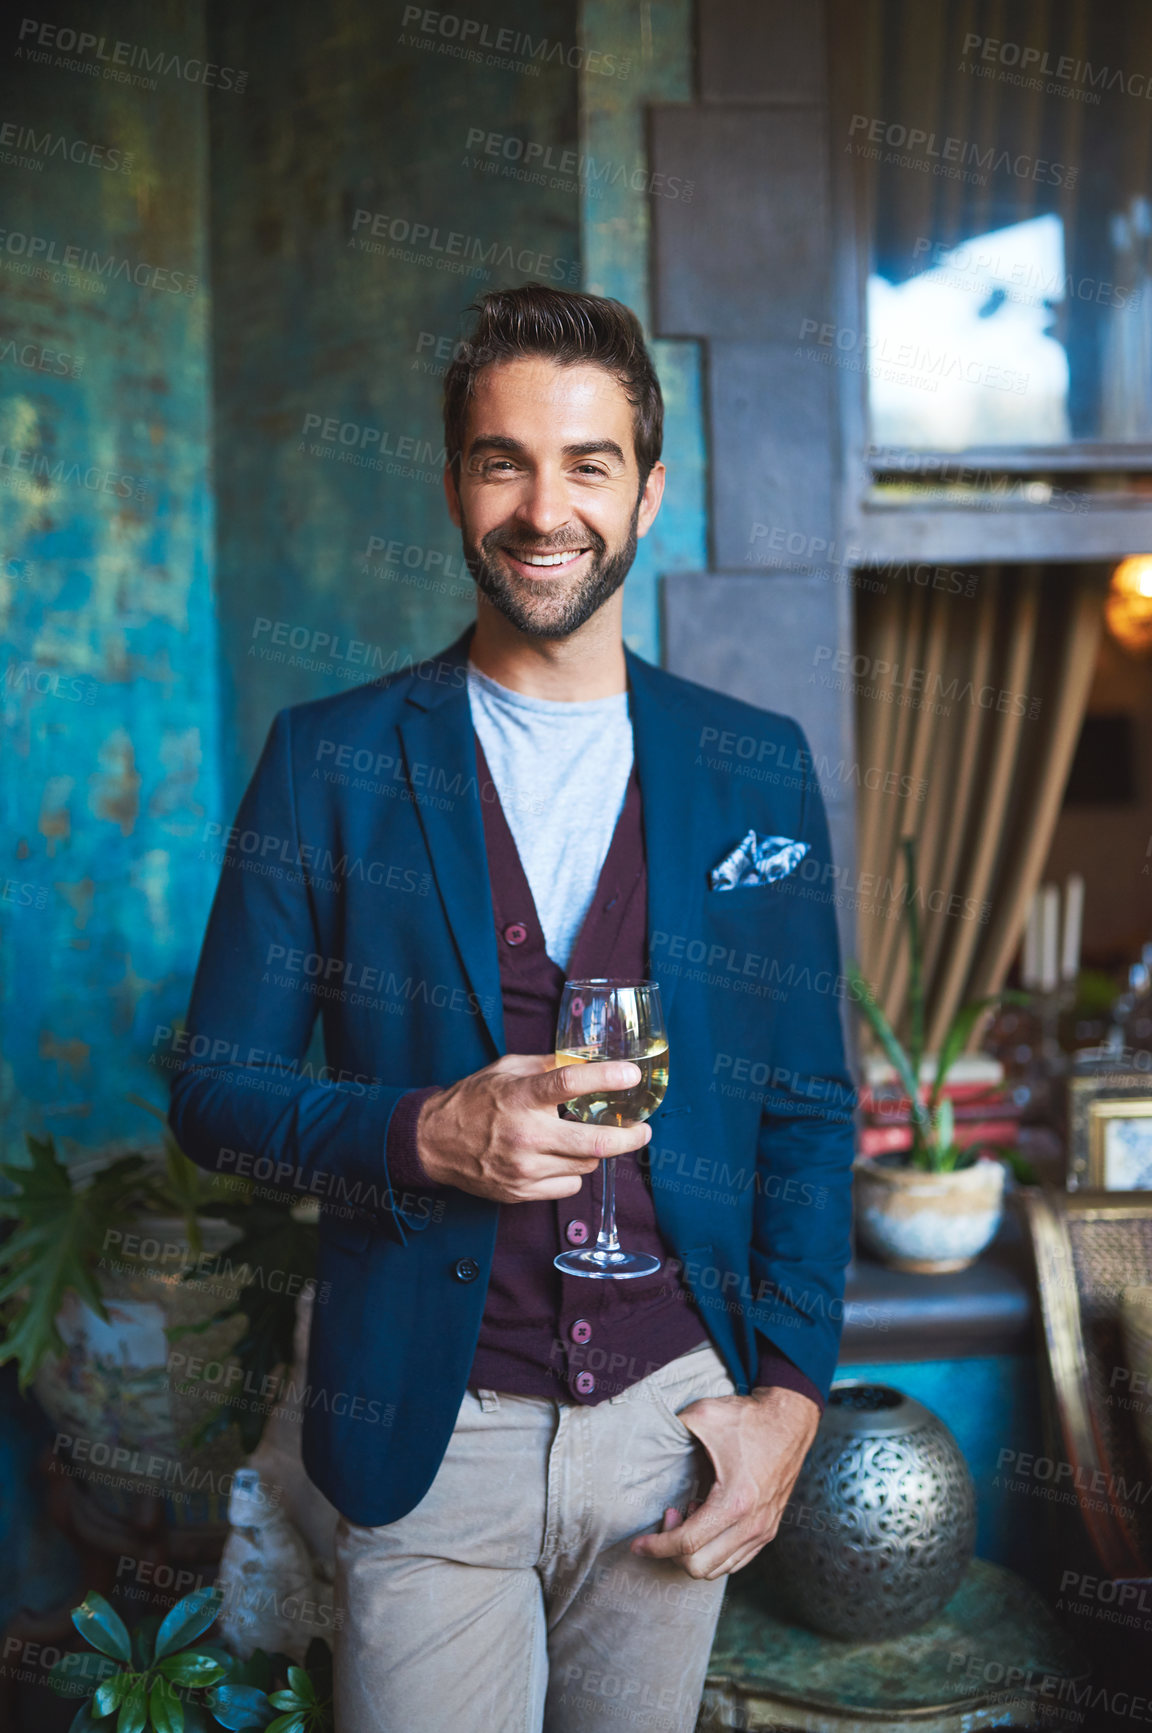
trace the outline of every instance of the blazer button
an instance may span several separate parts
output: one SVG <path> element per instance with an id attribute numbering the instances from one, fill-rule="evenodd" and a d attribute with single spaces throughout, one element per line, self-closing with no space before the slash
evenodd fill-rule
<path id="1" fill-rule="evenodd" d="M 470 1282 L 476 1279 L 481 1271 L 477 1262 L 471 1258 L 460 1258 L 454 1266 L 454 1275 L 460 1282 Z"/>
<path id="2" fill-rule="evenodd" d="M 578 1373 L 574 1381 L 574 1388 L 579 1395 L 590 1395 L 595 1389 L 595 1379 L 592 1373 L 585 1371 Z"/>
<path id="3" fill-rule="evenodd" d="M 572 1325 L 570 1329 L 571 1340 L 578 1345 L 584 1345 L 591 1339 L 592 1331 L 590 1324 L 584 1319 L 578 1319 Z"/>
<path id="4" fill-rule="evenodd" d="M 522 922 L 514 922 L 506 926 L 503 931 L 503 937 L 510 946 L 518 946 L 526 941 L 528 934 L 527 928 Z"/>
<path id="5" fill-rule="evenodd" d="M 581 1220 L 574 1220 L 567 1225 L 566 1232 L 566 1237 L 569 1243 L 575 1246 L 585 1245 L 589 1237 L 589 1229 L 587 1223 Z"/>

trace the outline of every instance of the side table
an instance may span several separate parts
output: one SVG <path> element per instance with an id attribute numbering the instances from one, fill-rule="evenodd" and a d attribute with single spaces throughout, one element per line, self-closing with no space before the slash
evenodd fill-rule
<path id="1" fill-rule="evenodd" d="M 1068 1725 L 1080 1719 L 1068 1709 L 1087 1702 L 1091 1689 L 1087 1668 L 1039 1595 L 1011 1571 L 976 1559 L 950 1602 L 934 1620 L 909 1635 L 875 1643 L 843 1642 L 786 1622 L 773 1607 L 767 1582 L 755 1576 L 746 1586 L 737 1578 L 728 1593 L 714 1644 L 697 1733 L 886 1733 L 977 1733 L 978 1729 Z"/>

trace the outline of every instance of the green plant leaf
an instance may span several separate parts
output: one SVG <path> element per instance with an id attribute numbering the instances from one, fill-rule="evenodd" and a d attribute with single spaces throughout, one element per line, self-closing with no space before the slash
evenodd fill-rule
<path id="1" fill-rule="evenodd" d="M 966 1004 L 958 1009 L 940 1046 L 935 1079 L 932 1086 L 930 1105 L 934 1108 L 939 1099 L 949 1073 L 963 1053 L 981 1016 L 993 1007 L 1000 1004 L 1029 1002 L 1029 996 L 1013 991 L 1005 991 L 999 994 L 984 997 Z"/>
<path id="2" fill-rule="evenodd" d="M 91 1702 L 85 1702 L 78 1710 L 68 1729 L 68 1733 L 103 1733 L 98 1720 L 94 1719 L 91 1713 Z"/>
<path id="3" fill-rule="evenodd" d="M 149 1711 L 154 1733 L 184 1733 L 184 1708 L 181 1699 L 168 1681 L 163 1678 L 157 1678 L 152 1687 L 149 1700 Z"/>
<path id="4" fill-rule="evenodd" d="M 159 1661 L 202 1634 L 217 1618 L 223 1598 L 219 1589 L 211 1587 L 194 1591 L 176 1603 L 167 1614 L 157 1632 L 154 1657 Z"/>
<path id="5" fill-rule="evenodd" d="M 81 1605 L 71 1611 L 72 1623 L 83 1638 L 102 1653 L 125 1664 L 130 1664 L 132 1658 L 129 1634 L 123 1622 L 104 1597 L 95 1591 L 89 1591 Z"/>
<path id="6" fill-rule="evenodd" d="M 127 1156 L 113 1162 L 84 1187 L 74 1186 L 69 1169 L 58 1159 L 52 1140 L 26 1137 L 31 1162 L 25 1165 L 3 1164 L 0 1173 L 13 1191 L 0 1199 L 0 1215 L 18 1221 L 19 1227 L 0 1247 L 0 1303 L 10 1304 L 0 1351 L 0 1361 L 17 1361 L 20 1388 L 24 1390 L 46 1359 L 65 1350 L 56 1320 L 66 1294 L 72 1291 L 103 1319 L 107 1318 L 95 1273 L 111 1232 L 122 1229 L 125 1218 L 144 1207 L 170 1211 L 173 1205 L 159 1182 L 156 1168 L 142 1156 Z"/>
<path id="7" fill-rule="evenodd" d="M 208 1694 L 208 1705 L 219 1724 L 235 1733 L 246 1733 L 246 1730 L 264 1728 L 273 1715 L 266 1692 L 252 1685 L 240 1684 L 222 1684 Z"/>
<path id="8" fill-rule="evenodd" d="M 157 1630 L 161 1622 L 159 1614 L 148 1614 L 132 1632 L 132 1641 L 133 1657 L 136 1666 L 142 1670 L 147 1670 L 152 1663 L 154 1656 L 154 1644 Z"/>
<path id="9" fill-rule="evenodd" d="M 275 1679 L 286 1674 L 286 1668 L 290 1663 L 287 1657 L 275 1658 L 262 1649 L 257 1648 L 247 1660 L 233 1662 L 229 1684 L 252 1686 L 266 1694 L 272 1690 Z"/>
<path id="10" fill-rule="evenodd" d="M 999 1157 L 1009 1169 L 1017 1183 L 1026 1186 L 1037 1186 L 1040 1182 L 1036 1169 L 1019 1151 L 1009 1148 L 997 1150 Z"/>
<path id="11" fill-rule="evenodd" d="M 166 1657 L 158 1663 L 158 1671 L 167 1679 L 178 1685 L 195 1688 L 205 1688 L 217 1685 L 228 1677 L 229 1667 L 211 1656 L 191 1651 Z"/>
<path id="12" fill-rule="evenodd" d="M 116 1733 L 142 1733 L 148 1719 L 148 1703 L 145 1676 L 139 1676 L 133 1683 L 132 1687 L 121 1703 Z"/>
<path id="13" fill-rule="evenodd" d="M 304 1710 L 296 1709 L 279 1716 L 267 1725 L 267 1733 L 307 1733 L 307 1725 Z"/>
<path id="14" fill-rule="evenodd" d="M 909 1015 L 910 1024 L 909 1055 L 912 1074 L 919 1084 L 920 1069 L 924 1054 L 924 998 L 923 957 L 918 906 L 917 845 L 915 837 L 908 836 L 901 839 L 901 847 L 905 856 L 906 878 L 909 894 L 906 907 L 910 955 Z"/>
<path id="15" fill-rule="evenodd" d="M 846 968 L 847 976 L 863 1012 L 895 1070 L 910 1103 L 915 1127 L 922 1137 L 930 1140 L 932 1133 L 931 1119 L 921 1099 L 916 1076 L 912 1069 L 909 1058 L 877 1000 L 872 988 L 854 961 L 849 961 Z"/>
<path id="16" fill-rule="evenodd" d="M 289 1688 L 294 1692 L 301 1703 L 311 1706 L 316 1699 L 312 1681 L 307 1672 L 302 1668 L 294 1666 L 289 1667 L 287 1676 Z"/>
<path id="17" fill-rule="evenodd" d="M 120 1704 L 138 1676 L 130 1672 L 122 1672 L 103 1682 L 97 1689 L 92 1698 L 93 1715 L 100 1718 L 110 1715 Z"/>

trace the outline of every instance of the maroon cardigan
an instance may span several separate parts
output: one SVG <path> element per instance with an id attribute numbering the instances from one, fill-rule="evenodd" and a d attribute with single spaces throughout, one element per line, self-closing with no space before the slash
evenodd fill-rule
<path id="1" fill-rule="evenodd" d="M 559 1272 L 552 1261 L 559 1250 L 594 1242 L 599 1222 L 602 1173 L 585 1174 L 579 1194 L 558 1200 L 512 1204 L 500 1210 L 497 1241 L 470 1386 L 590 1405 L 611 1397 L 709 1339 L 703 1320 L 657 1225 L 644 1150 L 616 1159 L 617 1219 L 621 1244 L 666 1260 L 658 1273 L 623 1282 L 593 1281 Z M 488 865 L 499 948 L 506 1049 L 509 1053 L 551 1054 L 565 972 L 547 955 L 542 927 L 515 843 L 478 739 L 476 748 Z M 566 978 L 646 979 L 647 879 L 639 785 L 635 765 L 594 896 L 570 956 Z M 386 1155 L 391 1182 L 399 1189 L 429 1188 L 416 1148 L 415 1127 L 422 1102 L 437 1090 L 423 1087 L 402 1096 L 389 1126 Z M 796 1390 L 823 1407 L 818 1389 L 778 1349 L 763 1349 L 756 1384 Z"/>

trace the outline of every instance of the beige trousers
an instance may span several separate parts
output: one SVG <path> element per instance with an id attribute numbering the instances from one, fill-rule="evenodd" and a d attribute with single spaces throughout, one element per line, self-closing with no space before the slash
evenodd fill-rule
<path id="1" fill-rule="evenodd" d="M 697 1581 L 672 1562 L 638 1558 L 627 1547 L 632 1536 L 659 1528 L 665 1508 L 705 1496 L 712 1477 L 706 1454 L 675 1415 L 700 1397 L 732 1394 L 734 1386 L 714 1348 L 704 1344 L 617 1396 L 591 1408 L 485 1391 L 465 1394 L 446 1456 L 426 1497 L 405 1517 L 377 1529 L 338 1525 L 336 1604 L 345 1610 L 336 1648 L 336 1733 L 639 1733 L 692 1733 L 726 1580 Z"/>

